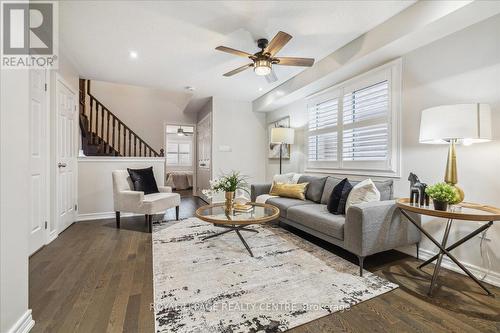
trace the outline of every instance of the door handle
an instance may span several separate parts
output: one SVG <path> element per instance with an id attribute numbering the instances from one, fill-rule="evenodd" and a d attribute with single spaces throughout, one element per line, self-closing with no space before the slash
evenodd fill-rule
<path id="1" fill-rule="evenodd" d="M 60 163 L 59 161 L 58 166 L 58 168 L 63 168 L 67 166 L 67 164 L 65 163 Z"/>

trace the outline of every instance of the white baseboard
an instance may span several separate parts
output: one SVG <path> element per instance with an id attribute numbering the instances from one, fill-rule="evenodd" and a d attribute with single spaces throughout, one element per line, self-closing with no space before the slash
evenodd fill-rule
<path id="1" fill-rule="evenodd" d="M 500 286 L 500 273 L 490 270 L 489 274 L 487 269 L 467 263 L 461 262 L 476 278 L 480 279 L 487 273 L 487 274 L 483 281 L 492 285 Z M 443 256 L 442 262 L 441 266 L 452 271 L 460 273 L 466 275 L 453 261 L 446 256 Z M 419 258 L 424 261 L 429 259 L 437 253 L 424 249 L 420 248 L 419 253 Z M 415 257 L 415 251 L 407 251 L 399 249 L 399 251 Z"/>
<path id="2" fill-rule="evenodd" d="M 32 318 L 32 310 L 28 309 L 18 320 L 11 328 L 8 332 L 9 333 L 27 333 L 32 329 L 35 324 L 35 322 Z"/>
<path id="3" fill-rule="evenodd" d="M 79 214 L 77 218 L 77 221 L 86 221 L 91 220 L 108 219 L 115 218 L 115 213 L 114 211 L 112 212 L 92 213 L 83 214 Z M 127 213 L 121 213 L 120 217 L 140 216 L 143 214 Z"/>

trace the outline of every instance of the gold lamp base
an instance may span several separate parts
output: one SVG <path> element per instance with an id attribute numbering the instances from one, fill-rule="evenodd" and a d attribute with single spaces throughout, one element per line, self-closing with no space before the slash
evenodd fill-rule
<path id="1" fill-rule="evenodd" d="M 464 191 L 460 187 L 456 185 L 458 182 L 457 170 L 456 155 L 456 139 L 451 139 L 450 142 L 447 162 L 444 181 L 450 185 L 451 185 L 456 189 L 458 198 L 456 203 L 459 203 L 463 201 L 465 196 Z"/>

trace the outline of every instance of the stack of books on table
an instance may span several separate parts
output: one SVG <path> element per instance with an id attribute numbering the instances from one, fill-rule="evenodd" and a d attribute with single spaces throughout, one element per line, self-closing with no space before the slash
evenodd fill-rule
<path id="1" fill-rule="evenodd" d="M 252 211 L 253 207 L 252 205 L 246 204 L 234 204 L 233 207 L 234 210 L 238 212 L 248 212 Z"/>

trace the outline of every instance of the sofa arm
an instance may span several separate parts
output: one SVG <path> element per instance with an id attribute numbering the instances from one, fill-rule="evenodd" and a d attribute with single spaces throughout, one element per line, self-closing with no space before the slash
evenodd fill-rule
<path id="1" fill-rule="evenodd" d="M 141 205 L 144 199 L 144 192 L 138 191 L 125 190 L 123 191 L 119 191 L 114 198 L 114 205 L 115 211 L 135 212 Z"/>
<path id="2" fill-rule="evenodd" d="M 160 193 L 172 193 L 172 187 L 168 186 L 158 186 L 158 189 Z"/>
<path id="3" fill-rule="evenodd" d="M 369 202 L 351 206 L 347 212 L 344 228 L 344 241 L 347 250 L 359 256 L 365 256 L 403 246 L 414 244 L 419 242 L 421 238 L 420 231 L 409 221 L 401 214 L 394 200 L 386 200 L 388 201 Z M 411 217 L 420 224 L 420 215 L 412 213 Z"/>
<path id="4" fill-rule="evenodd" d="M 272 184 L 252 184 L 251 187 L 251 201 L 254 202 L 259 195 L 265 194 L 269 194 Z"/>

